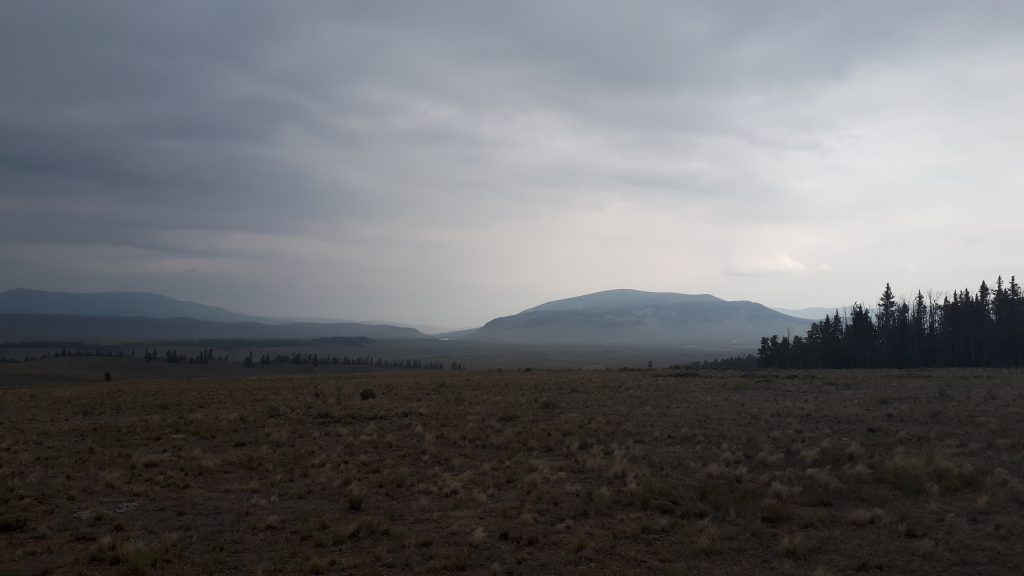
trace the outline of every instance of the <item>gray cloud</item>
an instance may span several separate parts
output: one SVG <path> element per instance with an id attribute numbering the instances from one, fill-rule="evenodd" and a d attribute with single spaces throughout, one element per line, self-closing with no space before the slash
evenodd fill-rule
<path id="1" fill-rule="evenodd" d="M 197 2 L 16 3 L 0 22 L 0 222 L 0 290 L 21 285 L 57 289 L 145 289 L 255 312 L 471 324 L 557 297 L 614 287 L 702 292 L 798 307 L 870 298 L 886 280 L 912 288 L 949 288 L 1012 270 L 1023 173 L 1012 153 L 1022 145 L 1020 6 L 1010 3 L 643 2 L 215 3 Z M 973 243 L 982 229 L 989 243 Z"/>

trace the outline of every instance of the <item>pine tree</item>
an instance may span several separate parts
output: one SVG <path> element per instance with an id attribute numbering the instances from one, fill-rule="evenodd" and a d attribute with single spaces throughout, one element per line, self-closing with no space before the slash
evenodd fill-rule
<path id="1" fill-rule="evenodd" d="M 922 366 L 926 365 L 925 351 L 927 347 L 928 313 L 928 309 L 923 295 L 919 289 L 914 302 L 913 309 L 911 315 L 912 351 L 912 364 L 915 366 Z"/>
<path id="2" fill-rule="evenodd" d="M 893 345 L 894 355 L 890 359 L 888 366 L 894 367 L 906 368 L 911 364 L 911 360 L 913 343 L 913 335 L 910 316 L 910 306 L 904 301 L 897 306 L 896 315 L 896 322 L 893 337 Z"/>
<path id="3" fill-rule="evenodd" d="M 894 364 L 893 359 L 895 355 L 896 341 L 897 304 L 889 283 L 887 283 L 878 303 L 876 314 L 876 326 L 879 338 L 880 358 L 882 366 L 890 366 Z"/>
<path id="4" fill-rule="evenodd" d="M 850 313 L 851 317 L 850 325 L 846 328 L 848 353 L 851 367 L 872 368 L 873 352 L 876 342 L 876 329 L 867 310 L 860 303 L 854 303 Z"/>

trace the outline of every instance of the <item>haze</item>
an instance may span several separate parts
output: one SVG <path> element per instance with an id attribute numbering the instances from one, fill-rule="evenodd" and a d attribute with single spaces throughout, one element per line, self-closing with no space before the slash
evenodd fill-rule
<path id="1" fill-rule="evenodd" d="M 252 314 L 370 319 L 469 326 L 558 298 L 613 288 L 699 293 L 793 308 L 874 300 L 887 281 L 901 294 L 920 288 L 952 289 L 1019 272 L 1019 219 L 1024 210 L 1024 129 L 1024 4 L 1005 2 L 706 2 L 407 2 L 64 2 L 9 2 L 0 25 L 0 290 L 18 287 L 73 291 L 149 290 Z"/>

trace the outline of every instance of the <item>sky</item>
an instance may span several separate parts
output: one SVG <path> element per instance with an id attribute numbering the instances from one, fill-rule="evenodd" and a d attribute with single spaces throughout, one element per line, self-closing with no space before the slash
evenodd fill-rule
<path id="1" fill-rule="evenodd" d="M 1024 2 L 834 2 L 372 1 L 67 1 L 6 3 L 0 33 L 0 290 L 22 287 L 82 292 L 112 290 L 151 291 L 255 314 L 399 321 L 465 328 L 558 298 L 615 288 L 697 293 L 791 308 L 876 301 L 887 281 L 898 295 L 966 288 L 1024 271 L 1020 250 L 1024 191 Z"/>

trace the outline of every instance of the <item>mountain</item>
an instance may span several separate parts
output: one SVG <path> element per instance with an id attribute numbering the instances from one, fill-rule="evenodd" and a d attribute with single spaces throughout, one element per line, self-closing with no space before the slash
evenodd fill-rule
<path id="1" fill-rule="evenodd" d="M 550 311 L 565 311 L 598 310 L 610 311 L 649 306 L 669 306 L 679 304 L 724 302 L 709 294 L 692 295 L 677 293 L 659 293 L 625 289 L 616 289 L 549 302 L 527 310 L 522 313 Z"/>
<path id="2" fill-rule="evenodd" d="M 122 292 L 72 293 L 22 289 L 0 292 L 0 341 L 57 340 L 149 340 L 224 338 L 239 339 L 298 339 L 360 336 L 383 339 L 424 338 L 425 334 L 413 328 L 379 324 L 323 320 L 310 321 L 257 317 L 199 303 L 179 300 L 154 293 Z"/>
<path id="3" fill-rule="evenodd" d="M 226 309 L 188 301 L 183 301 L 152 293 L 123 292 L 73 293 L 21 289 L 0 292 L 0 314 L 26 314 L 125 317 L 133 316 L 153 318 L 188 318 L 216 322 L 242 322 L 263 320 L 257 317 L 232 312 Z"/>
<path id="4" fill-rule="evenodd" d="M 150 341 L 220 339 L 305 339 L 335 337 L 365 337 L 377 339 L 414 339 L 427 338 L 424 334 L 411 328 L 353 323 L 310 323 L 270 324 L 251 322 L 214 322 L 181 317 L 165 318 L 94 316 L 78 316 L 51 314 L 0 314 L 0 342 L 88 340 L 121 341 Z"/>
<path id="5" fill-rule="evenodd" d="M 494 319 L 469 336 L 476 340 L 513 343 L 666 347 L 696 347 L 736 350 L 757 348 L 761 337 L 776 334 L 803 334 L 811 323 L 807 320 L 782 314 L 757 303 L 746 301 L 726 301 L 708 294 L 692 295 L 673 293 L 657 293 L 634 290 L 610 290 L 546 303 L 511 316 Z"/>
<path id="6" fill-rule="evenodd" d="M 313 317 L 264 317 L 238 313 L 222 308 L 189 301 L 184 301 L 153 293 L 129 292 L 70 293 L 19 288 L 0 293 L 0 314 L 25 314 L 87 316 L 164 318 L 186 318 L 216 322 L 252 322 L 272 324 L 360 324 L 414 328 L 424 333 L 437 333 L 453 331 L 455 329 L 446 327 L 382 321 L 360 321 Z"/>
<path id="7" fill-rule="evenodd" d="M 773 310 L 790 316 L 818 321 L 823 319 L 827 316 L 831 317 L 838 311 L 841 317 L 846 313 L 847 307 L 835 307 L 831 308 L 823 307 L 811 307 L 799 309 L 790 309 L 774 307 Z"/>

